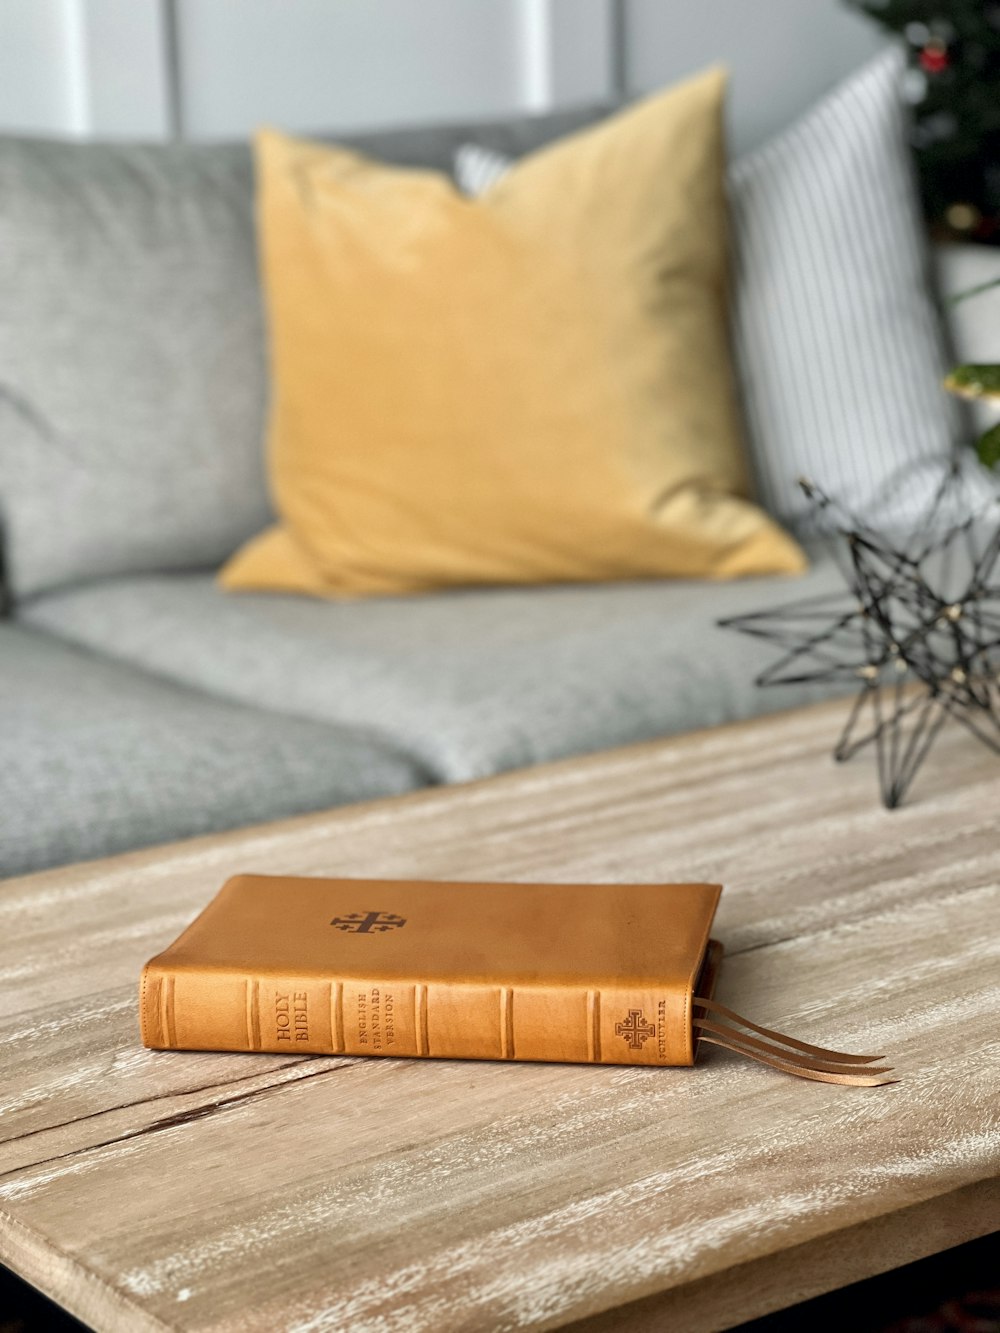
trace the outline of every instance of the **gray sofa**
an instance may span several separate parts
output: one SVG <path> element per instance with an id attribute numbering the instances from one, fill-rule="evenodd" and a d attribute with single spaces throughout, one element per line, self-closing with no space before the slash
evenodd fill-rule
<path id="1" fill-rule="evenodd" d="M 0 772 L 0 872 L 8 874 L 443 782 L 461 781 L 528 764 L 740 718 L 817 696 L 809 687 L 756 690 L 752 678 L 770 656 L 763 646 L 715 628 L 716 617 L 838 584 L 835 569 L 822 560 L 792 587 L 773 579 L 724 584 L 664 583 L 443 593 L 410 598 L 331 604 L 280 596 L 223 594 L 208 573 L 116 578 L 28 600 L 0 630 L 0 728 L 5 756 Z"/>
<path id="2" fill-rule="evenodd" d="M 0 332 L 0 355 L 34 394 L 32 411 L 0 372 L 0 430 L 9 432 L 18 466 L 0 481 L 0 515 L 6 540 L 8 599 L 0 636 L 0 874 L 9 875 L 143 845 L 499 771 L 748 716 L 818 696 L 811 688 L 759 691 L 753 677 L 772 656 L 765 646 L 716 628 L 718 617 L 842 586 L 832 562 L 820 557 L 802 579 L 473 590 L 336 604 L 283 596 L 222 594 L 213 569 L 269 517 L 261 451 L 264 398 L 262 332 L 253 261 L 251 166 L 247 147 L 116 147 L 6 141 L 0 145 L 0 193 L 26 202 L 10 236 L 0 236 L 0 293 L 16 288 L 29 325 L 25 335 Z M 469 126 L 356 138 L 357 146 L 389 160 L 447 169 Z M 594 109 L 474 128 L 477 141 L 517 154 L 596 117 Z M 64 223 L 55 246 L 45 240 L 53 218 Z M 83 422 L 67 446 L 67 420 Z"/>

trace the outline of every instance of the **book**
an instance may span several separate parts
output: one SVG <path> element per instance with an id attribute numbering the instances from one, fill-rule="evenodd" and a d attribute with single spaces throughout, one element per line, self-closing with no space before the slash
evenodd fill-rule
<path id="1" fill-rule="evenodd" d="M 723 947 L 709 936 L 722 888 L 713 884 L 505 884 L 289 877 L 246 874 L 231 878 L 179 938 L 145 966 L 140 983 L 140 1026 L 145 1046 L 161 1049 L 581 1062 L 633 1065 L 692 1066 L 701 1041 L 716 1043 L 795 1074 L 829 1082 L 884 1083 L 888 1069 L 870 1067 L 880 1058 L 840 1053 L 787 1037 L 744 1019 L 713 999 Z"/>

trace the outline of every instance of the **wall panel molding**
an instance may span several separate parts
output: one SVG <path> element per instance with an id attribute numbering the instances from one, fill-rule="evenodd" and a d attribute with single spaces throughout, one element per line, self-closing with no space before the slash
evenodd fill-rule
<path id="1" fill-rule="evenodd" d="M 71 76 L 79 86 L 72 100 L 76 132 L 102 137 L 125 134 L 129 137 L 161 139 L 174 136 L 178 129 L 177 108 L 173 94 L 175 84 L 171 63 L 169 0 L 63 0 Z"/>
<path id="2" fill-rule="evenodd" d="M 435 120 L 487 118 L 519 111 L 536 111 L 648 92 L 719 59 L 732 67 L 735 148 L 751 147 L 779 129 L 882 44 L 877 28 L 838 0 L 483 0 L 0 0 L 0 130 L 28 133 L 160 139 L 172 137 L 214 138 L 245 134 L 264 120 L 303 133 Z M 794 47 L 798 57 L 789 65 L 785 52 Z"/>
<path id="3" fill-rule="evenodd" d="M 552 106 L 553 91 L 552 52 L 553 39 L 552 8 L 551 0 L 521 0 L 519 17 L 520 37 L 521 99 L 526 110 L 541 112 Z"/>
<path id="4" fill-rule="evenodd" d="M 487 117 L 614 99 L 623 83 L 622 0 L 491 0 L 472 7 L 464 0 L 233 0 L 0 0 L 0 128 L 81 136 L 158 139 L 239 135 L 266 119 L 297 130 L 348 129 L 423 120 Z"/>
<path id="5" fill-rule="evenodd" d="M 522 68 L 522 98 L 525 110 L 542 111 L 583 102 L 615 100 L 622 94 L 624 81 L 624 12 L 622 0 L 521 0 Z"/>

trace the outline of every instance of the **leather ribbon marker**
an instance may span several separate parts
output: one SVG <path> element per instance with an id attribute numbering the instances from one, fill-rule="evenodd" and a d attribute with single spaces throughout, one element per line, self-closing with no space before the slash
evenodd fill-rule
<path id="1" fill-rule="evenodd" d="M 755 1023 L 716 1001 L 695 996 L 693 1026 L 702 1040 L 796 1076 L 821 1082 L 853 1086 L 882 1086 L 898 1081 L 886 1076 L 892 1073 L 892 1068 L 876 1063 L 885 1057 L 850 1054 L 807 1043 Z M 753 1037 L 739 1028 L 745 1028 L 759 1035 Z"/>

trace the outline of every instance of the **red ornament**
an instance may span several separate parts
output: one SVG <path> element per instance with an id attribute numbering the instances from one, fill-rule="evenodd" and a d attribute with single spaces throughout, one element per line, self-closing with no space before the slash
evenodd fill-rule
<path id="1" fill-rule="evenodd" d="M 939 74 L 949 67 L 950 61 L 947 49 L 943 43 L 936 41 L 932 41 L 923 48 L 918 56 L 921 67 L 929 74 Z"/>

